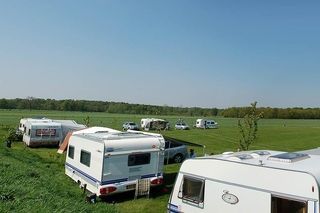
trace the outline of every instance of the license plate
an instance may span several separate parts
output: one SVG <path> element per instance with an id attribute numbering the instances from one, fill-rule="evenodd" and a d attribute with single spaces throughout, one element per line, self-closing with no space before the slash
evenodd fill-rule
<path id="1" fill-rule="evenodd" d="M 136 188 L 136 184 L 129 184 L 131 185 L 127 185 L 126 188 L 127 189 L 135 189 Z"/>

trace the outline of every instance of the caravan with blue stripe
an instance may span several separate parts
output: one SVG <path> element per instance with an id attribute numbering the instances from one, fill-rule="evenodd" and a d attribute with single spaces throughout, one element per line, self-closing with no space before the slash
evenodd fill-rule
<path id="1" fill-rule="evenodd" d="M 150 187 L 159 185 L 163 183 L 163 170 L 165 139 L 161 136 L 163 135 L 136 131 L 121 132 L 116 130 L 108 129 L 108 131 L 89 133 L 84 131 L 78 132 L 74 132 L 69 139 L 65 167 L 65 173 L 82 187 L 86 188 L 90 192 L 100 197 L 136 189 L 136 185 L 138 181 L 143 179 L 150 183 Z"/>

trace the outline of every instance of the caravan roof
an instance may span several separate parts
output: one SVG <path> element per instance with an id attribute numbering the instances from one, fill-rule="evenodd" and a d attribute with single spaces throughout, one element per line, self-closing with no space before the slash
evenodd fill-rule
<path id="1" fill-rule="evenodd" d="M 145 134 L 137 131 L 135 132 L 131 131 L 133 132 L 103 132 L 91 133 L 87 133 L 81 134 L 84 136 L 94 138 L 98 140 L 113 140 L 122 139 L 141 138 L 154 138 L 159 136 L 156 134 Z"/>
<path id="2" fill-rule="evenodd" d="M 82 124 L 78 124 L 76 121 L 72 120 L 52 120 L 55 122 L 68 125 L 80 125 Z"/>
<path id="3" fill-rule="evenodd" d="M 74 134 L 70 139 L 75 140 L 79 143 L 81 141 L 76 139 L 77 137 L 92 141 L 94 142 L 103 143 L 107 153 L 109 154 L 117 152 L 118 154 L 121 152 L 134 151 L 139 152 L 142 150 L 151 150 L 149 151 L 155 150 L 164 149 L 165 141 L 161 135 L 153 134 L 148 134 L 141 132 L 111 132 L 107 133 L 92 133 Z M 161 138 L 162 140 L 157 139 Z"/>
<path id="4" fill-rule="evenodd" d="M 73 135 L 83 134 L 90 133 L 120 133 L 120 131 L 114 129 L 103 127 L 91 127 L 89 128 L 84 129 L 77 131 L 73 132 Z"/>
<path id="5" fill-rule="evenodd" d="M 27 123 L 31 125 L 32 126 L 60 126 L 61 128 L 61 124 L 56 122 L 51 121 L 53 120 L 47 119 L 28 119 L 26 123 L 27 125 Z"/>
<path id="6" fill-rule="evenodd" d="M 304 153 L 299 152 L 295 153 L 277 151 L 265 150 L 259 150 L 257 151 L 253 151 L 237 152 L 235 153 L 231 152 L 227 152 L 219 155 L 200 157 L 196 159 L 200 159 L 198 160 L 205 159 L 210 159 L 217 160 L 228 161 L 241 164 L 247 164 L 255 166 L 259 166 L 284 170 L 297 171 L 312 174 L 318 181 L 320 184 L 320 171 L 318 167 L 320 163 L 320 155 L 315 155 Z"/>

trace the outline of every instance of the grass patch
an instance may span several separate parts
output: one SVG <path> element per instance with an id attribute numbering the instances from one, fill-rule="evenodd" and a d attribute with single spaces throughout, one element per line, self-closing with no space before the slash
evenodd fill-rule
<path id="1" fill-rule="evenodd" d="M 165 183 L 163 188 L 152 189 L 151 199 L 141 198 L 133 201 L 133 195 L 129 193 L 94 204 L 85 203 L 85 196 L 77 184 L 64 174 L 64 167 L 65 155 L 59 155 L 56 148 L 26 148 L 22 142 L 14 142 L 11 149 L 6 147 L 1 140 L 0 149 L 0 212 L 126 212 L 165 212 L 168 199 L 180 166 L 179 164 L 165 165 Z M 265 149 L 291 151 L 314 148 L 318 146 L 320 139 L 320 120 L 303 120 L 263 119 L 259 121 L 258 139 L 256 143 L 252 145 L 251 149 Z M 205 145 L 205 149 L 198 147 L 193 147 L 198 155 L 214 153 L 220 153 L 226 151 L 236 151 L 238 147 L 238 136 L 237 119 L 217 117 L 213 119 L 220 124 L 220 129 L 193 129 L 185 131 L 178 130 L 162 131 L 163 135 L 197 144 Z M 84 117 L 90 116 L 90 126 L 104 126 L 121 130 L 123 121 L 133 121 L 139 123 L 141 118 L 151 116 L 139 115 L 128 115 L 101 113 L 66 112 L 54 111 L 36 111 L 0 110 L 0 140 L 4 136 L 9 128 L 16 128 L 21 117 L 28 117 L 36 115 L 41 115 L 57 119 L 73 119 L 82 124 Z M 175 116 L 158 116 L 169 121 L 172 125 L 181 117 Z M 194 123 L 197 117 L 182 117 L 191 127 Z"/>

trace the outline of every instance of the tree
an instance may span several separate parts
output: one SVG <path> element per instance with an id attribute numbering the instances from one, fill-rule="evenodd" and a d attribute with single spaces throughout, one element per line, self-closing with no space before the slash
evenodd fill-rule
<path id="1" fill-rule="evenodd" d="M 30 112 L 32 108 L 32 103 L 35 98 L 31 96 L 28 96 L 26 99 L 28 100 L 29 108 Z"/>
<path id="2" fill-rule="evenodd" d="M 258 102 L 253 102 L 255 103 L 251 103 L 251 107 L 248 112 L 243 118 L 238 120 L 238 125 L 240 133 L 239 148 L 241 150 L 248 150 L 250 145 L 256 141 L 257 137 L 258 125 L 258 120 L 263 117 L 262 116 L 262 112 L 261 111 L 258 115 L 256 107 L 257 103 Z"/>
<path id="3" fill-rule="evenodd" d="M 90 123 L 90 118 L 88 115 L 87 117 L 83 119 L 86 126 L 89 127 Z"/>

